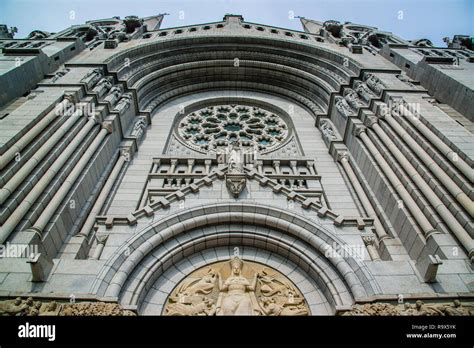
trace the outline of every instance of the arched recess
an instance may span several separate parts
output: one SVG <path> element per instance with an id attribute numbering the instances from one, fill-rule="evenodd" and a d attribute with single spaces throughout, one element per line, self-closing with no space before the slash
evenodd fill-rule
<path id="1" fill-rule="evenodd" d="M 148 43 L 125 50 L 109 58 L 106 62 L 109 71 L 116 73 L 119 79 L 126 82 L 128 87 L 136 90 L 140 109 L 151 112 L 162 103 L 180 96 L 205 90 L 215 90 L 227 88 L 276 94 L 285 97 L 310 109 L 314 114 L 326 112 L 329 104 L 332 93 L 339 91 L 341 86 L 349 83 L 350 79 L 360 73 L 360 66 L 349 57 L 325 47 L 277 38 L 205 35 L 189 38 L 176 38 Z"/>
<path id="2" fill-rule="evenodd" d="M 327 254 L 328 250 L 342 250 L 344 242 L 322 225 L 301 216 L 274 207 L 249 203 L 222 202 L 217 204 L 201 206 L 186 210 L 150 224 L 129 238 L 105 264 L 91 290 L 99 296 L 118 298 L 120 304 L 140 306 L 154 282 L 168 269 L 187 256 L 203 251 L 214 246 L 227 246 L 232 248 L 236 246 L 253 247 L 268 251 L 294 262 L 308 277 L 316 282 L 333 308 L 350 305 L 359 300 L 380 292 L 378 285 L 362 261 L 349 255 L 343 258 L 336 254 Z"/>

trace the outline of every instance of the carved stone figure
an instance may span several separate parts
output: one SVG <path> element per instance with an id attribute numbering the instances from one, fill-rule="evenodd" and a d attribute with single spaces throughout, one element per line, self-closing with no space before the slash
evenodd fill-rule
<path id="1" fill-rule="evenodd" d="M 21 315 L 28 311 L 29 307 L 29 304 L 23 303 L 22 298 L 18 297 L 13 300 L 0 301 L 0 315 L 3 316 L 12 316 Z"/>
<path id="2" fill-rule="evenodd" d="M 205 316 L 214 315 L 309 315 L 309 310 L 303 297 L 297 288 L 283 276 L 263 265 L 243 260 L 236 256 L 229 261 L 222 261 L 195 271 L 181 282 L 173 291 L 169 297 L 163 312 L 167 315 L 201 315 Z"/>
<path id="3" fill-rule="evenodd" d="M 239 178 L 228 176 L 226 180 L 226 185 L 229 190 L 232 194 L 234 198 L 238 198 L 241 192 L 242 192 L 246 185 L 246 181 L 245 177 L 241 178 Z"/>
<path id="4" fill-rule="evenodd" d="M 104 98 L 104 102 L 106 102 L 110 103 L 111 107 L 112 105 L 113 107 L 120 98 L 123 92 L 123 87 L 120 85 L 116 85 L 112 87 L 106 97 Z"/>
<path id="5" fill-rule="evenodd" d="M 83 77 L 80 81 L 85 83 L 86 84 L 88 89 L 91 89 L 99 80 L 103 75 L 102 69 L 98 68 L 95 68 Z"/>
<path id="6" fill-rule="evenodd" d="M 348 88 L 344 90 L 344 97 L 349 105 L 356 110 L 359 110 L 357 109 L 366 105 L 360 100 L 359 95 L 352 89 Z"/>
<path id="7" fill-rule="evenodd" d="M 70 71 L 70 69 L 66 69 L 68 68 L 61 70 L 55 73 L 53 77 L 51 78 L 51 82 L 55 82 L 60 78 L 65 75 Z"/>
<path id="8" fill-rule="evenodd" d="M 241 173 L 242 172 L 243 162 L 243 155 L 242 150 L 238 142 L 234 142 L 228 146 L 227 152 L 228 156 L 228 161 L 229 171 L 230 173 L 235 172 Z"/>
<path id="9" fill-rule="evenodd" d="M 177 302 L 172 304 L 168 306 L 166 311 L 166 315 L 171 316 L 211 316 L 215 315 L 215 309 L 216 307 L 212 300 L 204 298 L 203 297 L 202 302 L 194 304 Z"/>
<path id="10" fill-rule="evenodd" d="M 385 86 L 381 80 L 376 76 L 373 74 L 369 73 L 365 75 L 365 81 L 368 87 L 378 96 L 380 95 L 385 87 Z"/>
<path id="11" fill-rule="evenodd" d="M 343 116 L 347 117 L 353 114 L 353 111 L 347 102 L 343 97 L 337 96 L 335 99 L 335 105 L 337 109 Z"/>
<path id="12" fill-rule="evenodd" d="M 94 92 L 98 94 L 98 97 L 100 97 L 104 95 L 112 86 L 112 81 L 113 81 L 112 77 L 108 76 L 103 78 L 98 82 L 97 83 L 92 90 L 92 92 Z"/>
<path id="13" fill-rule="evenodd" d="M 456 300 L 453 301 L 453 306 L 446 306 L 444 310 L 444 311 L 447 316 L 461 316 L 472 315 L 468 309 L 463 307 L 460 301 L 456 299 Z"/>
<path id="14" fill-rule="evenodd" d="M 217 277 L 217 273 L 210 267 L 208 271 L 204 276 L 196 278 L 188 278 L 182 283 L 178 289 L 178 293 L 182 295 L 189 296 L 195 295 L 197 294 L 202 295 L 206 295 L 210 293 L 214 288 Z"/>
<path id="15" fill-rule="evenodd" d="M 93 302 L 69 303 L 60 304 L 55 301 L 48 302 L 36 301 L 31 297 L 29 297 L 23 301 L 19 296 L 13 300 L 0 301 L 0 316 L 71 316 L 112 315 L 116 316 L 135 315 L 132 311 L 126 310 L 116 303 Z"/>
<path id="16" fill-rule="evenodd" d="M 124 93 L 121 98 L 117 104 L 114 109 L 114 111 L 118 111 L 121 114 L 126 111 L 129 107 L 133 99 L 131 93 Z"/>
<path id="17" fill-rule="evenodd" d="M 398 74 L 396 75 L 397 79 L 398 79 L 403 82 L 409 86 L 414 88 L 416 87 L 410 80 L 407 76 L 400 74 Z"/>
<path id="18" fill-rule="evenodd" d="M 61 305 L 60 305 L 55 301 L 51 301 L 43 306 L 43 310 L 38 314 L 41 316 L 54 316 L 59 315 L 59 313 L 61 309 Z"/>
<path id="19" fill-rule="evenodd" d="M 367 102 L 368 102 L 373 98 L 377 96 L 368 88 L 366 84 L 361 81 L 357 81 L 354 83 L 355 91 Z"/>
<path id="20" fill-rule="evenodd" d="M 327 144 L 331 142 L 332 141 L 337 139 L 337 137 L 332 125 L 331 125 L 330 121 L 323 119 L 319 122 L 319 127 L 323 135 L 324 139 Z"/>
<path id="21" fill-rule="evenodd" d="M 474 315 L 474 303 L 469 303 L 464 305 L 463 306 L 459 300 L 454 300 L 452 304 L 438 303 L 426 304 L 421 300 L 417 300 L 414 305 L 407 302 L 402 305 L 395 305 L 387 303 L 373 303 L 361 305 L 357 304 L 353 306 L 351 310 L 341 314 L 345 316 L 359 315 L 378 316 L 384 316 L 388 315 L 395 316 L 465 316 Z"/>
<path id="22" fill-rule="evenodd" d="M 135 122 L 132 130 L 130 135 L 131 137 L 135 137 L 138 141 L 141 140 L 142 137 L 144 133 L 144 131 L 147 125 L 147 122 L 145 117 L 139 117 Z"/>
<path id="23" fill-rule="evenodd" d="M 221 277 L 218 278 L 220 294 L 217 304 L 217 315 L 251 315 L 258 314 L 260 310 L 257 306 L 257 301 L 254 294 L 258 274 L 255 274 L 254 278 L 250 281 L 241 275 L 243 263 L 241 259 L 235 256 L 230 262 L 232 271 L 232 275 L 223 282 Z"/>
<path id="24" fill-rule="evenodd" d="M 266 315 L 271 316 L 304 316 L 308 315 L 308 312 L 304 305 L 292 306 L 285 306 L 281 304 L 278 304 L 274 298 L 264 298 L 262 301 L 262 308 Z"/>

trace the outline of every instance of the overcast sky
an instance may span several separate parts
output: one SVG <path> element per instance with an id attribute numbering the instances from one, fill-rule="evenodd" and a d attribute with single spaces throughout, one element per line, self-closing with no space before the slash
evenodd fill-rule
<path id="1" fill-rule="evenodd" d="M 162 13 L 170 13 L 165 18 L 162 28 L 218 21 L 227 13 L 242 14 L 246 21 L 294 29 L 302 30 L 299 20 L 290 18 L 292 14 L 322 21 L 333 19 L 375 26 L 381 30 L 390 31 L 405 39 L 428 38 L 436 44 L 445 47 L 442 37 L 458 34 L 474 35 L 474 0 L 260 0 L 88 0 L 0 0 L 0 23 L 18 27 L 19 31 L 16 37 L 21 39 L 35 29 L 56 32 L 75 24 L 81 24 L 88 20 L 130 15 L 147 16 Z"/>

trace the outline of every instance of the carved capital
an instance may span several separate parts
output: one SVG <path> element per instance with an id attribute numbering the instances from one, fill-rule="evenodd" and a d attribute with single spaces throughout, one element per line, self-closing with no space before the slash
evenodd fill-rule
<path id="1" fill-rule="evenodd" d="M 132 149 L 129 147 L 122 147 L 120 151 L 121 156 L 123 156 L 127 162 L 132 158 L 133 154 Z"/>
<path id="2" fill-rule="evenodd" d="M 349 155 L 346 151 L 344 152 L 339 152 L 336 157 L 337 161 L 342 162 L 348 162 L 349 160 Z"/>
<path id="3" fill-rule="evenodd" d="M 102 235 L 96 235 L 97 244 L 100 244 L 105 245 L 106 242 L 109 236 L 108 234 L 106 235 L 100 234 Z"/>
<path id="4" fill-rule="evenodd" d="M 370 235 L 368 236 L 363 236 L 362 239 L 364 243 L 366 246 L 370 246 L 375 244 L 375 237 Z"/>
<path id="5" fill-rule="evenodd" d="M 369 116 L 365 119 L 364 123 L 367 127 L 372 128 L 373 128 L 374 124 L 378 123 L 378 118 L 373 116 Z"/>
<path id="6" fill-rule="evenodd" d="M 383 119 L 388 115 L 390 115 L 391 111 L 391 110 L 388 104 L 382 103 L 378 105 L 376 115 L 379 119 Z"/>
<path id="7" fill-rule="evenodd" d="M 113 132 L 113 122 L 111 121 L 106 121 L 102 122 L 102 129 L 105 129 L 109 134 Z"/>
<path id="8" fill-rule="evenodd" d="M 354 131 L 355 136 L 360 137 L 362 133 L 365 133 L 366 131 L 366 127 L 364 126 L 359 126 L 355 128 Z"/>
<path id="9" fill-rule="evenodd" d="M 76 96 L 74 94 L 70 93 L 65 93 L 64 96 L 64 100 L 66 100 L 73 104 L 75 104 L 77 101 Z"/>

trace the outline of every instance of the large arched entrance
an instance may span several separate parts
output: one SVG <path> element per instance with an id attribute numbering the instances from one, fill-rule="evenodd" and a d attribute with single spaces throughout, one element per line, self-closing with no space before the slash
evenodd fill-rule
<path id="1" fill-rule="evenodd" d="M 291 272 L 286 276 L 294 283 L 298 283 L 298 276 L 306 279 L 299 289 L 307 302 L 313 314 L 327 314 L 334 313 L 337 307 L 351 305 L 354 301 L 378 293 L 378 287 L 362 262 L 354 257 L 342 257 L 337 254 L 338 247 L 344 244 L 338 237 L 321 226 L 309 220 L 274 207 L 239 203 L 218 203 L 211 205 L 198 207 L 178 213 L 149 225 L 128 239 L 106 263 L 97 280 L 94 287 L 100 296 L 117 297 L 122 305 L 137 307 L 138 312 L 144 311 L 149 314 L 161 314 L 163 303 L 145 301 L 154 295 L 149 292 L 162 292 L 164 301 L 176 284 L 202 266 L 230 259 L 237 248 L 243 260 L 262 262 L 272 268 L 284 267 L 297 269 L 293 276 Z M 155 311 L 146 308 L 151 304 L 155 306 Z M 324 313 L 322 307 L 317 308 L 317 304 L 324 304 Z M 202 253 L 208 253 L 208 257 L 203 258 Z M 167 285 L 161 287 L 160 283 Z"/>

